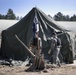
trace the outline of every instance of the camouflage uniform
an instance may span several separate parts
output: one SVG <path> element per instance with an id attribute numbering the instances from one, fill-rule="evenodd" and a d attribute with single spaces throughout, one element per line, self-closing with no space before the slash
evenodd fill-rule
<path id="1" fill-rule="evenodd" d="M 61 47 L 61 45 L 59 45 L 57 43 L 58 42 L 58 39 L 60 40 L 58 37 L 51 37 L 51 45 L 50 45 L 51 47 L 50 48 L 53 53 L 53 64 L 56 64 L 60 66 L 60 61 L 58 56 L 59 56 L 59 53 L 60 53 L 60 47 Z M 61 42 L 61 41 L 60 42 Z"/>

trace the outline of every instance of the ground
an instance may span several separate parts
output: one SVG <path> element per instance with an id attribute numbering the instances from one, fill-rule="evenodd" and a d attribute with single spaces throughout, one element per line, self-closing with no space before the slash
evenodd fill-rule
<path id="1" fill-rule="evenodd" d="M 61 67 L 53 68 L 51 67 L 46 70 L 49 72 L 45 73 L 43 71 L 35 72 L 28 72 L 24 71 L 29 67 L 21 66 L 16 66 L 12 67 L 1 65 L 0 66 L 0 75 L 76 75 L 76 63 L 72 64 L 69 64 L 61 65 Z"/>

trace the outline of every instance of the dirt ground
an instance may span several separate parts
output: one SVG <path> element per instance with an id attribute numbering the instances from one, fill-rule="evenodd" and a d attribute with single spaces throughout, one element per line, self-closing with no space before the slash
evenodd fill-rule
<path id="1" fill-rule="evenodd" d="M 61 65 L 61 67 L 57 68 L 59 67 L 55 68 L 51 67 L 46 70 L 49 72 L 45 73 L 43 71 L 35 72 L 28 72 L 24 71 L 29 67 L 21 66 L 15 66 L 11 67 L 2 65 L 0 65 L 0 75 L 76 75 L 76 62 L 73 64 L 69 64 Z"/>

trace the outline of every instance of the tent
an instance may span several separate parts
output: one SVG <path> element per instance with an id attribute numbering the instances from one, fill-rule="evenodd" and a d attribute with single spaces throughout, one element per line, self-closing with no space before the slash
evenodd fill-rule
<path id="1" fill-rule="evenodd" d="M 24 60 L 29 56 L 30 56 L 29 52 L 22 46 L 20 42 L 16 39 L 15 35 L 17 35 L 28 47 L 28 45 L 30 41 L 33 36 L 33 32 L 32 27 L 34 20 L 35 15 L 36 13 L 39 24 L 39 36 L 41 37 L 42 41 L 42 52 L 44 53 L 45 59 L 49 59 L 48 51 L 50 46 L 49 42 L 51 42 L 46 39 L 50 37 L 51 37 L 52 32 L 55 31 L 57 32 L 58 36 L 59 37 L 60 37 L 62 43 L 61 52 L 61 56 L 59 56 L 63 58 L 63 62 L 64 61 L 71 63 L 73 62 L 73 59 L 75 55 L 74 54 L 74 47 L 72 45 L 71 40 L 71 36 L 68 34 L 72 33 L 68 31 L 62 27 L 60 27 L 60 25 L 54 21 L 51 17 L 47 16 L 44 12 L 39 9 L 35 7 L 27 14 L 27 15 L 18 22 L 12 26 L 7 29 L 3 31 L 2 32 L 2 38 L 1 49 L 0 53 L 2 57 L 6 58 L 10 59 L 8 58 L 13 58 L 19 60 Z"/>

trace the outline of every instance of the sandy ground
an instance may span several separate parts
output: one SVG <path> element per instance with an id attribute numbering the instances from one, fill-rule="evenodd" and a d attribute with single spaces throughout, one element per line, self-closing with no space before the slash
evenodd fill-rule
<path id="1" fill-rule="evenodd" d="M 0 75 L 76 75 L 76 62 L 75 60 L 74 64 L 60 65 L 62 66 L 58 68 L 54 68 L 50 67 L 50 68 L 46 70 L 49 72 L 45 73 L 43 71 L 35 72 L 28 72 L 24 71 L 29 67 L 21 66 L 16 66 L 12 67 L 1 65 L 0 66 Z"/>

